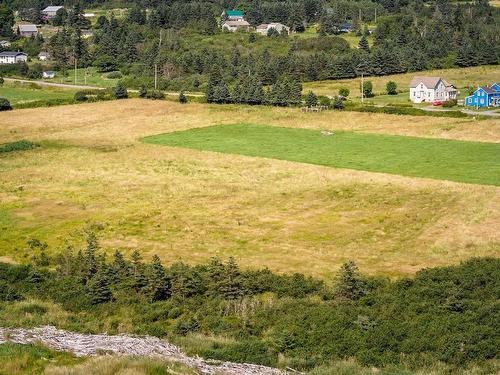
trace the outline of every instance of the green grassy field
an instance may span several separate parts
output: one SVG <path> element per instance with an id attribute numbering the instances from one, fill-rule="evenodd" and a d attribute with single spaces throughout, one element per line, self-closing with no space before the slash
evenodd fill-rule
<path id="1" fill-rule="evenodd" d="M 21 104 L 41 100 L 64 99 L 69 99 L 73 98 L 75 91 L 70 89 L 44 88 L 32 88 L 26 85 L 22 86 L 12 85 L 6 85 L 0 86 L 0 96 L 9 100 L 12 105 Z"/>
<path id="2" fill-rule="evenodd" d="M 146 142 L 162 145 L 278 159 L 344 168 L 419 177 L 424 177 L 462 182 L 496 185 L 500 186 L 500 145 L 492 143 L 469 142 L 370 134 L 362 134 L 350 132 L 336 132 L 332 135 L 325 135 L 319 131 L 246 124 L 215 126 L 165 134 L 145 138 Z"/>

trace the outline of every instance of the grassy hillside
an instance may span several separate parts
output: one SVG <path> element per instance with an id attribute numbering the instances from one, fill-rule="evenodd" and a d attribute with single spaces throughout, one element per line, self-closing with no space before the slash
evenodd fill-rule
<path id="1" fill-rule="evenodd" d="M 0 114 L 0 144 L 24 139 L 41 145 L 37 149 L 3 154 L 0 158 L 0 256 L 24 262 L 32 256 L 26 241 L 35 237 L 55 249 L 81 240 L 81 231 L 87 226 L 100 227 L 103 249 L 119 247 L 128 253 L 138 246 L 146 258 L 157 252 L 166 264 L 181 260 L 199 264 L 213 256 L 235 256 L 244 266 L 257 267 L 264 265 L 281 272 L 298 271 L 330 279 L 334 268 L 347 259 L 354 259 L 365 273 L 391 275 L 411 274 L 424 267 L 454 263 L 472 256 L 499 254 L 500 234 L 495 229 L 500 216 L 499 187 L 476 185 L 333 168 L 308 164 L 144 144 L 139 139 L 152 135 L 220 124 L 253 123 L 283 127 L 379 134 L 492 142 L 500 143 L 500 123 L 496 120 L 482 120 L 402 116 L 347 112 L 304 113 L 294 108 L 203 105 L 133 99 L 129 100 L 23 110 Z M 368 137 L 367 149 L 375 138 Z"/>
<path id="2" fill-rule="evenodd" d="M 68 99 L 72 99 L 76 90 L 69 89 L 47 88 L 42 88 L 37 86 L 4 84 L 5 85 L 0 86 L 0 96 L 9 100 L 14 107 L 19 104 L 23 104 L 33 102 L 40 100 Z"/>
<path id="3" fill-rule="evenodd" d="M 208 127 L 144 138 L 146 142 L 162 145 L 278 159 L 344 168 L 396 174 L 419 177 L 425 177 L 472 183 L 500 185 L 500 145 L 493 143 L 479 143 L 379 135 L 342 132 L 334 134 L 311 130 L 282 128 L 247 124 Z"/>
<path id="4" fill-rule="evenodd" d="M 483 66 L 479 67 L 460 68 L 431 70 L 423 72 L 417 72 L 377 77 L 364 77 L 373 83 L 373 90 L 375 94 L 384 94 L 386 91 L 386 83 L 390 81 L 396 82 L 399 91 L 408 92 L 411 79 L 415 76 L 439 76 L 445 79 L 454 85 L 463 92 L 469 86 L 476 87 L 479 85 L 491 84 L 500 81 L 500 66 Z M 320 95 L 338 95 L 338 88 L 345 87 L 350 89 L 351 97 L 360 97 L 359 90 L 361 78 L 354 79 L 329 81 L 309 82 L 303 84 L 304 92 L 311 90 Z"/>

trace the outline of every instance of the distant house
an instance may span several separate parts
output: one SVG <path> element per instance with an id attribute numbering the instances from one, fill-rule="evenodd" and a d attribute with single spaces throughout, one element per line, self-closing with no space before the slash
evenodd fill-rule
<path id="1" fill-rule="evenodd" d="M 243 20 L 241 21 L 226 20 L 222 25 L 222 30 L 226 30 L 232 32 L 241 31 L 239 30 L 245 31 L 249 31 L 250 27 L 250 24 L 246 21 Z"/>
<path id="2" fill-rule="evenodd" d="M 0 55 L 0 64 L 13 64 L 27 61 L 28 56 L 26 53 L 20 52 L 7 51 L 5 52 L 1 52 Z"/>
<path id="3" fill-rule="evenodd" d="M 17 28 L 17 33 L 19 36 L 26 37 L 32 37 L 32 36 L 36 37 L 38 34 L 38 30 L 36 25 L 32 24 L 24 24 L 22 25 L 18 25 Z"/>
<path id="4" fill-rule="evenodd" d="M 5 40 L 1 40 L 0 43 L 0 47 L 3 48 L 7 48 L 11 46 L 11 43 L 10 42 Z"/>
<path id="5" fill-rule="evenodd" d="M 45 79 L 53 79 L 55 76 L 55 72 L 53 71 L 43 71 L 42 73 L 42 77 Z"/>
<path id="6" fill-rule="evenodd" d="M 347 33 L 352 32 L 354 29 L 354 27 L 352 23 L 346 22 L 340 26 L 340 32 Z"/>
<path id="7" fill-rule="evenodd" d="M 86 39 L 90 38 L 94 35 L 92 31 L 90 30 L 81 30 L 81 34 L 82 38 Z"/>
<path id="8" fill-rule="evenodd" d="M 39 53 L 38 58 L 41 61 L 46 61 L 50 59 L 50 53 L 45 51 L 43 51 Z"/>
<path id="9" fill-rule="evenodd" d="M 222 22 L 223 21 L 229 20 L 232 21 L 244 21 L 244 12 L 240 10 L 224 10 L 221 15 Z"/>
<path id="10" fill-rule="evenodd" d="M 410 100 L 415 103 L 442 101 L 446 101 L 452 99 L 456 99 L 457 95 L 457 91 L 455 87 L 440 77 L 414 77 L 410 83 Z"/>
<path id="11" fill-rule="evenodd" d="M 290 28 L 280 23 L 270 23 L 268 24 L 262 24 L 256 27 L 256 32 L 263 35 L 268 35 L 269 31 L 273 29 L 281 33 L 284 31 L 289 34 Z"/>
<path id="12" fill-rule="evenodd" d="M 55 18 L 57 13 L 59 10 L 65 8 L 62 6 L 47 6 L 46 8 L 42 10 L 42 15 L 44 19 L 49 20 Z"/>
<path id="13" fill-rule="evenodd" d="M 479 87 L 472 95 L 466 97 L 464 101 L 464 106 L 485 107 L 500 107 L 500 84 L 496 83 L 494 85 L 488 86 Z"/>

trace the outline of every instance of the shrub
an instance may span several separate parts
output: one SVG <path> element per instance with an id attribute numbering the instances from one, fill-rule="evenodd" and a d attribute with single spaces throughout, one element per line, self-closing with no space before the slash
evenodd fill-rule
<path id="1" fill-rule="evenodd" d="M 397 95 L 397 85 L 395 82 L 391 81 L 388 81 L 386 85 L 386 91 L 388 95 Z"/>
<path id="2" fill-rule="evenodd" d="M 3 111 L 12 110 L 12 107 L 9 101 L 5 98 L 0 98 L 0 111 Z"/>
<path id="3" fill-rule="evenodd" d="M 164 93 L 162 91 L 156 90 L 151 91 L 146 93 L 146 98 L 155 100 L 164 99 L 165 97 Z"/>
<path id="4" fill-rule="evenodd" d="M 197 320 L 191 317 L 191 318 L 185 320 L 183 319 L 178 320 L 175 325 L 173 329 L 174 333 L 183 336 L 187 335 L 188 333 L 195 332 L 199 330 L 199 324 Z"/>
<path id="5" fill-rule="evenodd" d="M 4 79 L 1 75 L 0 77 L 0 85 L 1 87 L 4 83 Z"/>
<path id="6" fill-rule="evenodd" d="M 338 96 L 334 98 L 333 103 L 333 108 L 339 110 L 345 109 L 344 108 L 344 102 L 342 98 L 343 97 Z"/>
<path id="7" fill-rule="evenodd" d="M 107 78 L 112 79 L 118 79 L 122 78 L 122 74 L 118 71 L 114 71 L 110 73 L 107 76 Z"/>
<path id="8" fill-rule="evenodd" d="M 449 100 L 448 100 L 444 102 L 443 101 L 442 107 L 449 108 L 453 107 L 457 105 L 457 99 L 451 99 Z"/>
<path id="9" fill-rule="evenodd" d="M 38 147 L 38 145 L 29 141 L 24 140 L 20 140 L 22 141 L 19 141 L 3 144 L 0 145 L 0 153 L 6 153 L 10 152 L 27 150 L 32 149 Z"/>
<path id="10" fill-rule="evenodd" d="M 79 91 L 75 93 L 74 98 L 75 100 L 81 102 L 89 100 L 85 92 L 81 91 Z"/>
<path id="11" fill-rule="evenodd" d="M 147 96 L 148 92 L 145 86 L 140 86 L 138 91 L 139 97 L 144 98 Z"/>
<path id="12" fill-rule="evenodd" d="M 339 90 L 339 95 L 342 97 L 347 98 L 349 96 L 350 92 L 350 90 L 349 89 L 345 87 L 341 87 Z"/>
<path id="13" fill-rule="evenodd" d="M 373 85 L 371 81 L 365 81 L 363 82 L 362 91 L 365 98 L 370 98 L 374 96 L 373 91 Z"/>
<path id="14" fill-rule="evenodd" d="M 113 91 L 115 99 L 123 99 L 128 98 L 128 92 L 126 88 L 123 83 L 119 82 L 114 89 Z"/>
<path id="15" fill-rule="evenodd" d="M 187 99 L 183 91 L 181 91 L 179 95 L 179 103 L 183 104 L 187 103 Z"/>
<path id="16" fill-rule="evenodd" d="M 320 96 L 319 98 L 318 96 L 318 102 L 320 106 L 324 106 L 329 107 L 331 106 L 331 101 L 328 97 L 324 96 Z"/>

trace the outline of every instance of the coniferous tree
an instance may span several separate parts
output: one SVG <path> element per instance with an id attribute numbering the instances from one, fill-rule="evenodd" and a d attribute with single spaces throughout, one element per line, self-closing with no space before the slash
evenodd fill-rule
<path id="1" fill-rule="evenodd" d="M 104 269 L 101 269 L 90 279 L 87 286 L 88 288 L 88 293 L 92 304 L 99 304 L 108 302 L 113 299 L 113 295 L 111 290 L 109 281 Z"/>
<path id="2" fill-rule="evenodd" d="M 223 268 L 223 274 L 218 286 L 218 291 L 224 298 L 231 299 L 235 299 L 242 295 L 241 276 L 238 265 L 233 257 L 230 257 L 227 263 Z"/>
<path id="3" fill-rule="evenodd" d="M 128 92 L 125 86 L 122 82 L 118 82 L 113 91 L 115 99 L 124 99 L 128 98 Z"/>
<path id="4" fill-rule="evenodd" d="M 311 91 L 309 91 L 306 97 L 306 101 L 305 99 L 306 105 L 308 107 L 313 107 L 317 106 L 318 100 L 316 95 Z"/>
<path id="5" fill-rule="evenodd" d="M 363 35 L 360 40 L 358 45 L 359 49 L 364 51 L 367 53 L 371 52 L 370 51 L 369 44 L 367 38 Z"/>
<path id="6" fill-rule="evenodd" d="M 356 301 L 364 295 L 366 294 L 366 283 L 359 275 L 358 269 L 355 263 L 350 261 L 343 264 L 337 275 L 334 293 L 335 297 L 342 300 Z"/>
<path id="7" fill-rule="evenodd" d="M 170 283 L 167 277 L 166 272 L 158 256 L 154 255 L 151 263 L 148 268 L 147 277 L 147 284 L 145 288 L 146 293 L 152 302 L 156 301 L 164 300 L 170 297 L 171 292 L 170 287 Z"/>

